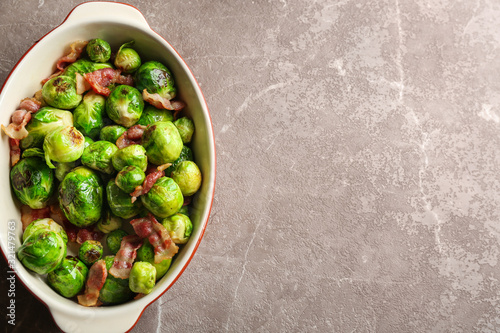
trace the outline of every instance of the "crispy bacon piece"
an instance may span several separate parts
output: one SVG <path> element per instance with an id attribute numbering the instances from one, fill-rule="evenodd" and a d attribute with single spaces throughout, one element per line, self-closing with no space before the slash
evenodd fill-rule
<path id="1" fill-rule="evenodd" d="M 142 93 L 143 99 L 150 104 L 159 109 L 175 110 L 176 111 L 183 109 L 185 107 L 185 103 L 181 101 L 174 100 L 170 100 L 166 98 L 162 97 L 157 93 L 151 94 L 146 90 L 148 89 L 144 89 Z"/>
<path id="2" fill-rule="evenodd" d="M 50 209 L 50 218 L 51 218 L 56 222 L 65 228 L 66 227 L 65 223 L 69 223 L 69 222 L 60 207 L 59 204 L 56 203 L 49 205 Z"/>
<path id="3" fill-rule="evenodd" d="M 25 205 L 21 206 L 21 219 L 23 232 L 29 224 L 34 221 L 39 219 L 48 218 L 50 217 L 50 208 L 48 207 L 43 208 L 39 209 L 31 209 L 28 205 Z"/>
<path id="4" fill-rule="evenodd" d="M 78 295 L 78 304 L 89 307 L 94 306 L 99 306 L 100 304 L 99 300 L 98 300 L 100 292 L 105 282 L 107 277 L 107 273 L 105 261 L 102 258 L 92 265 L 88 273 L 88 278 L 87 278 L 85 291 L 83 295 Z"/>
<path id="5" fill-rule="evenodd" d="M 135 125 L 131 127 L 119 137 L 116 143 L 117 147 L 121 149 L 134 144 L 141 144 L 142 140 L 142 136 L 146 127 L 147 126 L 139 125 Z"/>
<path id="6" fill-rule="evenodd" d="M 19 139 L 15 139 L 9 138 L 10 154 L 11 167 L 12 167 L 17 164 L 21 157 L 20 141 Z"/>
<path id="7" fill-rule="evenodd" d="M 36 98 L 24 98 L 21 102 L 19 108 L 19 109 L 23 109 L 30 112 L 34 113 L 38 111 L 40 108 L 42 103 Z"/>
<path id="8" fill-rule="evenodd" d="M 12 114 L 11 122 L 6 128 L 2 123 L 1 127 L 5 134 L 11 138 L 14 139 L 20 140 L 28 136 L 28 132 L 25 127 L 31 119 L 31 112 L 23 109 L 18 109 Z"/>
<path id="9" fill-rule="evenodd" d="M 48 81 L 53 78 L 59 76 L 63 71 L 61 70 L 59 70 L 55 72 L 48 77 L 42 80 L 41 82 L 42 86 Z"/>
<path id="10" fill-rule="evenodd" d="M 170 259 L 178 252 L 178 248 L 175 243 L 171 240 L 170 236 L 166 228 L 156 220 L 154 216 L 149 212 L 147 217 L 140 218 L 129 221 L 138 236 L 142 238 L 148 238 L 149 241 L 154 248 L 155 255 L 154 262 L 159 263 L 166 259 Z"/>
<path id="11" fill-rule="evenodd" d="M 77 238 L 79 230 L 79 228 L 74 225 L 67 220 L 65 220 L 64 223 L 64 228 L 67 234 L 69 242 L 77 242 Z"/>
<path id="12" fill-rule="evenodd" d="M 107 88 L 110 84 L 115 83 L 129 85 L 133 85 L 133 80 L 131 75 L 127 75 L 125 76 L 121 75 L 121 71 L 116 69 L 108 68 L 103 68 L 90 73 L 84 74 L 84 78 L 90 85 L 93 90 L 97 93 L 101 95 L 108 96 L 111 92 L 109 88 Z"/>
<path id="13" fill-rule="evenodd" d="M 134 203 L 140 195 L 142 195 L 148 193 L 158 179 L 159 179 L 165 175 L 164 170 L 165 169 L 159 169 L 160 167 L 157 168 L 157 169 L 147 174 L 144 181 L 142 185 L 137 186 L 131 194 L 130 194 L 132 198 L 132 203 Z"/>
<path id="14" fill-rule="evenodd" d="M 61 71 L 70 64 L 76 61 L 80 56 L 82 52 L 86 46 L 88 42 L 89 41 L 84 41 L 80 40 L 75 42 L 70 45 L 71 51 L 67 54 L 59 59 L 56 65 L 57 69 Z"/>
<path id="15" fill-rule="evenodd" d="M 136 257 L 136 253 L 137 249 L 141 247 L 142 243 L 142 239 L 136 235 L 129 235 L 122 238 L 120 249 L 115 256 L 113 264 L 109 271 L 110 274 L 117 278 L 126 279 L 128 278 L 134 261 Z"/>
<path id="16" fill-rule="evenodd" d="M 76 87 L 76 93 L 78 94 L 82 94 L 86 91 L 90 90 L 91 88 L 91 86 L 84 77 L 79 73 L 75 73 Z"/>
<path id="17" fill-rule="evenodd" d="M 92 228 L 79 228 L 78 233 L 77 231 L 76 242 L 79 244 L 83 244 L 85 241 L 90 240 L 99 240 L 101 239 L 103 235 L 101 232 L 97 231 Z"/>

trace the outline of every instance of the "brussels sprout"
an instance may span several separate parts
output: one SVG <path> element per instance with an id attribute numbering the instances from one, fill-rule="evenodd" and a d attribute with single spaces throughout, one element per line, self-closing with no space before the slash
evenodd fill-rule
<path id="1" fill-rule="evenodd" d="M 122 223 L 123 223 L 121 218 L 113 214 L 108 210 L 107 210 L 104 215 L 99 221 L 97 225 L 97 229 L 102 232 L 106 234 L 111 232 L 122 227 Z"/>
<path id="2" fill-rule="evenodd" d="M 17 164 L 14 165 L 10 171 L 10 179 L 14 194 L 24 204 L 29 206 L 33 209 L 39 209 L 46 206 L 54 190 L 54 172 L 45 164 L 43 160 L 37 157 L 29 157 L 20 160 Z"/>
<path id="3" fill-rule="evenodd" d="M 143 171 L 146 171 L 147 167 L 148 160 L 146 155 L 146 151 L 143 146 L 134 144 L 118 150 L 112 157 L 112 163 L 114 167 L 117 171 L 120 171 L 127 166 L 136 166 Z"/>
<path id="4" fill-rule="evenodd" d="M 97 222 L 100 219 L 103 205 L 103 188 L 101 179 L 97 173 L 91 169 L 84 166 L 79 166 L 67 174 L 59 186 L 59 203 L 61 208 L 70 222 L 78 227 L 85 227 Z"/>
<path id="5" fill-rule="evenodd" d="M 140 118 L 144 107 L 144 102 L 142 98 L 142 94 L 134 87 L 126 85 L 118 85 L 110 94 L 106 101 L 106 111 L 109 118 L 118 124 L 127 127 L 134 125 Z"/>
<path id="6" fill-rule="evenodd" d="M 109 44 L 105 41 L 99 38 L 96 38 L 89 41 L 86 47 L 86 51 L 89 57 L 93 62 L 102 63 L 106 62 L 110 59 L 111 55 L 111 48 Z"/>
<path id="7" fill-rule="evenodd" d="M 111 253 L 115 254 L 119 251 L 123 237 L 124 237 L 128 235 L 128 233 L 122 229 L 117 229 L 112 231 L 107 235 L 106 240 L 106 244 L 108 248 Z"/>
<path id="8" fill-rule="evenodd" d="M 178 213 L 181 214 L 185 215 L 189 217 L 190 216 L 189 211 L 189 205 L 184 205 L 179 209 Z"/>
<path id="9" fill-rule="evenodd" d="M 173 121 L 174 119 L 173 112 L 169 110 L 162 109 L 158 109 L 151 105 L 146 105 L 140 118 L 137 123 L 137 124 L 146 126 L 159 121 Z"/>
<path id="10" fill-rule="evenodd" d="M 158 179 L 148 193 L 144 195 L 141 195 L 141 200 L 144 205 L 152 214 L 161 218 L 165 218 L 177 212 L 183 206 L 183 196 L 178 184 L 171 178 L 167 177 L 163 177 Z"/>
<path id="11" fill-rule="evenodd" d="M 136 72 L 134 81 L 138 90 L 142 92 L 145 88 L 150 94 L 158 93 L 162 97 L 170 100 L 176 96 L 176 90 L 173 77 L 169 69 L 161 63 L 156 61 L 149 61 L 142 64 Z"/>
<path id="12" fill-rule="evenodd" d="M 109 275 L 109 270 L 112 266 L 114 260 L 114 256 L 106 256 L 105 258 L 106 266 L 107 271 L 108 269 L 108 274 L 104 284 L 99 294 L 99 300 L 107 305 L 124 303 L 125 302 L 132 298 L 133 294 L 129 287 L 129 279 L 124 279 L 116 278 L 110 274 Z"/>
<path id="13" fill-rule="evenodd" d="M 172 179 L 178 184 L 184 196 L 190 196 L 196 193 L 201 186 L 202 176 L 201 172 L 195 162 L 191 161 L 183 161 L 177 165 L 175 170 L 171 174 Z"/>
<path id="14" fill-rule="evenodd" d="M 167 121 L 168 122 L 157 122 L 148 126 L 142 137 L 142 144 L 146 151 L 147 156 L 150 162 L 157 165 L 160 165 L 173 162 L 179 158 L 183 146 L 182 139 L 175 125 L 171 122 Z"/>
<path id="15" fill-rule="evenodd" d="M 132 203 L 132 199 L 130 195 L 119 188 L 116 184 L 114 179 L 109 181 L 106 188 L 106 192 L 108 204 L 110 209 L 113 214 L 117 216 L 125 219 L 130 218 L 136 215 L 141 212 L 141 205 L 139 201 Z"/>
<path id="16" fill-rule="evenodd" d="M 107 141 L 97 141 L 86 147 L 81 157 L 82 164 L 91 168 L 95 170 L 100 171 L 107 174 L 111 174 L 115 172 L 112 162 L 112 158 L 118 150 L 115 144 Z"/>
<path id="17" fill-rule="evenodd" d="M 177 213 L 173 215 L 166 218 L 162 221 L 162 225 L 167 229 L 173 242 L 177 244 L 185 244 L 189 239 L 192 233 L 193 226 L 191 221 L 188 216 L 183 214 Z"/>
<path id="18" fill-rule="evenodd" d="M 117 175 L 115 181 L 116 185 L 122 190 L 127 193 L 133 192 L 136 187 L 143 184 L 145 178 L 145 174 L 140 168 L 136 166 L 131 165 L 122 169 Z"/>
<path id="19" fill-rule="evenodd" d="M 80 158 L 84 150 L 85 139 L 82 133 L 81 133 L 75 128 L 71 126 L 61 127 L 46 135 L 44 140 L 43 149 L 45 153 L 45 159 L 48 166 L 55 169 L 55 166 L 51 163 L 51 159 L 57 162 L 73 162 Z"/>
<path id="20" fill-rule="evenodd" d="M 171 265 L 172 259 L 166 259 L 157 264 L 154 261 L 154 248 L 147 239 L 144 239 L 143 244 L 137 251 L 137 261 L 141 261 L 150 263 L 155 267 L 156 271 L 156 280 L 158 280 L 166 274 Z"/>
<path id="21" fill-rule="evenodd" d="M 97 63 L 90 61 L 86 59 L 79 59 L 65 68 L 62 75 L 70 77 L 74 79 L 77 72 L 82 75 L 101 69 L 106 68 L 113 68 L 112 64 L 106 63 Z"/>
<path id="22" fill-rule="evenodd" d="M 43 229 L 54 232 L 60 236 L 66 244 L 68 241 L 68 237 L 63 227 L 52 219 L 48 218 L 43 219 L 35 220 L 28 225 L 23 233 L 22 238 L 23 242 L 33 234 L 40 229 Z"/>
<path id="23" fill-rule="evenodd" d="M 94 140 L 87 136 L 85 136 L 84 139 L 84 149 L 88 147 L 90 144 L 94 143 Z"/>
<path id="24" fill-rule="evenodd" d="M 88 266 L 90 266 L 102 257 L 103 253 L 103 248 L 102 244 L 98 241 L 94 240 L 85 240 L 81 245 L 79 249 L 78 256 L 81 261 Z"/>
<path id="25" fill-rule="evenodd" d="M 156 270 L 154 266 L 147 262 L 143 262 L 139 261 L 134 263 L 130 272 L 129 281 L 129 287 L 132 291 L 136 293 L 149 294 L 153 289 L 155 285 L 156 277 Z"/>
<path id="26" fill-rule="evenodd" d="M 174 121 L 174 124 L 178 130 L 184 144 L 189 143 L 191 142 L 192 136 L 195 130 L 193 121 L 185 116 Z"/>
<path id="27" fill-rule="evenodd" d="M 193 159 L 193 154 L 191 150 L 188 146 L 183 146 L 181 153 L 178 159 L 173 162 L 172 165 L 165 170 L 165 175 L 170 176 L 172 172 L 173 171 L 174 171 L 177 165 L 183 161 L 187 160 L 192 161 Z"/>
<path id="28" fill-rule="evenodd" d="M 72 162 L 58 163 L 56 165 L 55 174 L 56 178 L 61 182 L 68 173 L 77 166 L 77 165 L 76 161 Z"/>
<path id="29" fill-rule="evenodd" d="M 34 157 L 38 157 L 43 159 L 45 156 L 43 149 L 39 148 L 28 148 L 22 152 L 21 158 Z"/>
<path id="30" fill-rule="evenodd" d="M 46 82 L 43 86 L 42 91 L 42 96 L 44 100 L 47 104 L 56 108 L 65 109 L 73 109 L 80 103 L 82 99 L 82 95 L 76 93 L 76 80 L 68 76 L 61 75 L 52 78 Z"/>
<path id="31" fill-rule="evenodd" d="M 131 73 L 138 69 L 141 65 L 141 60 L 139 54 L 133 49 L 129 47 L 135 43 L 132 41 L 122 45 L 119 49 L 117 53 L 115 58 L 114 65 L 125 73 Z"/>
<path id="32" fill-rule="evenodd" d="M 83 101 L 79 104 L 73 112 L 74 127 L 78 129 L 83 134 L 93 139 L 97 139 L 100 133 L 101 129 L 104 125 L 103 120 L 103 115 L 105 111 L 105 98 L 97 93 L 90 91 L 83 97 Z"/>
<path id="33" fill-rule="evenodd" d="M 57 109 L 49 107 L 43 107 L 33 114 L 31 120 L 26 127 L 26 128 L 29 133 L 27 137 L 21 140 L 20 145 L 23 150 L 32 147 L 42 148 L 45 136 L 60 127 L 73 126 L 73 114 L 69 111 Z"/>
<path id="34" fill-rule="evenodd" d="M 103 127 L 100 133 L 99 139 L 103 141 L 107 141 L 112 142 L 114 145 L 118 139 L 123 133 L 127 131 L 128 130 L 124 127 L 119 125 L 110 125 Z"/>
<path id="35" fill-rule="evenodd" d="M 78 258 L 71 256 L 67 256 L 56 269 L 47 274 L 47 283 L 57 292 L 64 297 L 69 298 L 76 296 L 83 288 L 85 284 L 88 273 L 88 268 Z"/>
<path id="36" fill-rule="evenodd" d="M 17 255 L 19 259 L 25 267 L 39 274 L 45 274 L 51 272 L 59 265 L 66 255 L 66 244 L 60 235 L 44 228 L 40 228 L 34 232 L 26 239 L 18 250 Z"/>

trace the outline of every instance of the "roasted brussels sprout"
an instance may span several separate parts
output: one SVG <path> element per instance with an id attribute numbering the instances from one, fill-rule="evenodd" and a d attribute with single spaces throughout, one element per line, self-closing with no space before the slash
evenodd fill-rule
<path id="1" fill-rule="evenodd" d="M 173 77 L 169 69 L 161 63 L 156 61 L 149 61 L 141 65 L 135 74 L 135 83 L 138 90 L 142 92 L 145 88 L 150 94 L 158 93 L 162 97 L 170 100 L 176 96 L 176 90 Z"/>
<path id="2" fill-rule="evenodd" d="M 104 215 L 99 221 L 97 225 L 97 229 L 102 232 L 106 234 L 111 232 L 122 227 L 122 223 L 123 223 L 121 218 L 113 214 L 108 210 L 107 210 Z"/>
<path id="3" fill-rule="evenodd" d="M 96 38 L 89 41 L 86 47 L 86 51 L 89 57 L 93 62 L 102 63 L 106 62 L 110 59 L 111 55 L 111 49 L 110 44 L 100 38 Z"/>
<path id="4" fill-rule="evenodd" d="M 183 214 L 177 213 L 166 218 L 162 221 L 162 225 L 167 229 L 173 242 L 177 244 L 185 244 L 189 239 L 192 233 L 193 226 L 191 221 L 189 217 Z"/>
<path id="5" fill-rule="evenodd" d="M 108 63 L 98 63 L 90 61 L 86 59 L 79 59 L 65 68 L 62 75 L 72 77 L 74 80 L 77 72 L 81 75 L 105 68 L 112 68 L 113 66 Z"/>
<path id="6" fill-rule="evenodd" d="M 94 140 L 87 136 L 85 136 L 84 139 L 84 149 L 88 147 L 90 144 L 94 143 Z"/>
<path id="7" fill-rule="evenodd" d="M 159 121 L 173 121 L 174 119 L 173 112 L 169 110 L 162 109 L 158 109 L 151 105 L 145 105 L 143 112 L 140 118 L 137 123 L 137 124 L 146 126 Z"/>
<path id="8" fill-rule="evenodd" d="M 172 172 L 173 171 L 174 171 L 177 165 L 183 161 L 187 160 L 192 161 L 193 159 L 193 155 L 192 151 L 189 147 L 184 145 L 182 149 L 181 153 L 178 159 L 173 162 L 172 165 L 165 170 L 165 175 L 170 176 Z"/>
<path id="9" fill-rule="evenodd" d="M 115 172 L 112 162 L 112 158 L 118 150 L 115 144 L 107 141 L 96 141 L 85 148 L 83 153 L 81 157 L 81 161 L 83 165 L 87 166 L 95 170 L 100 171 L 107 174 L 111 174 Z"/>
<path id="10" fill-rule="evenodd" d="M 143 244 L 137 251 L 137 255 L 136 260 L 139 261 L 147 262 L 151 264 L 155 267 L 156 271 L 156 280 L 158 280 L 166 274 L 171 265 L 172 259 L 166 259 L 157 264 L 154 261 L 154 248 L 147 239 L 144 239 Z"/>
<path id="11" fill-rule="evenodd" d="M 13 166 L 10 172 L 10 179 L 13 191 L 16 196 L 22 203 L 27 205 L 34 209 L 39 209 L 46 206 L 54 190 L 54 172 L 47 166 L 43 160 L 37 157 L 28 157 L 21 160 Z"/>
<path id="12" fill-rule="evenodd" d="M 111 253 L 115 254 L 119 251 L 123 237 L 127 236 L 128 234 L 125 230 L 121 229 L 117 229 L 112 231 L 107 235 L 106 240 L 106 244 L 108 248 Z"/>
<path id="13" fill-rule="evenodd" d="M 103 253 L 103 248 L 102 244 L 98 241 L 94 240 L 85 240 L 81 245 L 79 249 L 78 256 L 81 261 L 88 266 L 90 266 L 102 257 Z"/>
<path id="14" fill-rule="evenodd" d="M 31 121 L 27 124 L 26 128 L 29 133 L 27 137 L 21 140 L 20 145 L 23 150 L 32 147 L 42 148 L 45 136 L 60 127 L 73 126 L 73 114 L 69 111 L 57 109 L 50 107 L 41 107 L 36 113 L 32 114 Z"/>
<path id="15" fill-rule="evenodd" d="M 64 243 L 68 243 L 68 237 L 63 227 L 52 219 L 48 218 L 43 219 L 35 220 L 28 225 L 23 233 L 22 238 L 23 242 L 34 233 L 39 230 L 42 229 L 55 232 L 57 234 L 63 239 Z"/>
<path id="16" fill-rule="evenodd" d="M 133 49 L 129 47 L 135 43 L 132 41 L 122 45 L 119 49 L 117 53 L 115 58 L 114 65 L 125 73 L 131 73 L 137 70 L 141 65 L 141 60 L 139 54 Z"/>
<path id="17" fill-rule="evenodd" d="M 146 151 L 142 145 L 134 144 L 118 150 L 112 157 L 112 163 L 114 167 L 117 171 L 120 171 L 127 166 L 135 166 L 144 171 L 147 169 L 148 159 L 146 155 Z"/>
<path id="18" fill-rule="evenodd" d="M 124 279 L 116 278 L 108 273 L 106 280 L 99 294 L 99 300 L 107 305 L 118 304 L 123 303 L 131 299 L 134 294 L 129 287 L 129 279 Z M 106 267 L 108 271 L 112 266 L 114 260 L 114 256 L 105 256 Z"/>
<path id="19" fill-rule="evenodd" d="M 141 205 L 140 201 L 136 201 L 132 204 L 132 199 L 130 195 L 119 188 L 116 184 L 114 178 L 107 183 L 106 192 L 108 204 L 110 209 L 113 214 L 119 217 L 127 219 L 132 217 L 136 215 L 141 212 Z"/>
<path id="20" fill-rule="evenodd" d="M 46 82 L 43 86 L 42 91 L 42 96 L 44 100 L 47 104 L 56 108 L 69 110 L 74 108 L 80 103 L 82 99 L 82 95 L 77 94 L 76 87 L 76 80 L 68 76 L 61 75 L 52 78 Z"/>
<path id="21" fill-rule="evenodd" d="M 189 205 L 184 205 L 179 209 L 178 213 L 181 214 L 185 215 L 189 217 L 190 216 L 189 209 Z"/>
<path id="22" fill-rule="evenodd" d="M 55 168 L 51 161 L 52 160 L 58 162 L 73 162 L 80 158 L 84 150 L 85 140 L 83 134 L 81 133 L 75 128 L 71 126 L 61 127 L 46 135 L 44 140 L 43 149 L 45 153 L 45 160 L 48 166 L 52 168 Z"/>
<path id="23" fill-rule="evenodd" d="M 81 166 L 74 169 L 65 176 L 59 187 L 59 195 L 58 197 L 60 206 L 66 216 L 70 222 L 78 227 L 85 227 L 97 222 L 101 217 L 103 202 L 103 186 L 100 176 L 96 172 L 86 166 Z"/>
<path id="24" fill-rule="evenodd" d="M 201 172 L 195 162 L 191 161 L 183 161 L 177 165 L 175 170 L 171 174 L 172 179 L 178 184 L 184 196 L 190 196 L 196 193 L 201 186 L 202 176 Z"/>
<path id="25" fill-rule="evenodd" d="M 34 157 L 38 157 L 43 159 L 45 156 L 43 149 L 39 148 L 28 148 L 22 152 L 21 158 Z"/>
<path id="26" fill-rule="evenodd" d="M 172 122 L 167 121 L 165 122 L 157 122 L 148 126 L 142 137 L 142 144 L 146 150 L 146 154 L 150 162 L 157 165 L 160 165 L 173 162 L 179 158 L 183 146 L 182 139 L 176 127 Z"/>
<path id="27" fill-rule="evenodd" d="M 174 124 L 178 130 L 184 144 L 190 143 L 195 130 L 193 121 L 185 116 L 174 121 Z"/>
<path id="28" fill-rule="evenodd" d="M 77 165 L 76 161 L 72 162 L 58 163 L 56 165 L 55 174 L 56 178 L 61 182 L 68 173 L 77 166 Z"/>
<path id="29" fill-rule="evenodd" d="M 48 230 L 45 228 L 40 228 L 32 233 L 23 243 L 21 247 L 19 247 L 17 254 L 19 259 L 25 267 L 39 274 L 47 274 L 56 268 L 66 256 L 66 244 L 62 238 L 58 233 Z"/>
<path id="30" fill-rule="evenodd" d="M 88 268 L 78 258 L 71 256 L 67 256 L 56 269 L 48 273 L 47 278 L 48 284 L 58 293 L 64 297 L 69 298 L 76 296 L 83 288 L 85 284 L 88 273 Z"/>
<path id="31" fill-rule="evenodd" d="M 122 169 L 117 175 L 115 179 L 116 185 L 122 190 L 127 193 L 133 192 L 136 187 L 143 184 L 145 178 L 145 174 L 140 168 L 136 166 L 131 165 Z"/>
<path id="32" fill-rule="evenodd" d="M 78 129 L 82 134 L 96 140 L 99 136 L 101 129 L 104 125 L 103 120 L 103 116 L 105 112 L 105 98 L 102 96 L 90 90 L 83 98 L 83 101 L 79 104 L 73 112 L 73 117 L 74 127 Z"/>
<path id="33" fill-rule="evenodd" d="M 143 204 L 152 214 L 161 218 L 165 218 L 177 212 L 183 206 L 183 196 L 178 184 L 171 178 L 167 177 L 163 177 L 158 179 L 148 193 L 140 196 Z"/>
<path id="34" fill-rule="evenodd" d="M 142 114 L 144 106 L 144 102 L 142 98 L 142 94 L 134 87 L 126 85 L 118 85 L 110 94 L 106 101 L 106 111 L 109 118 L 118 124 L 127 127 L 134 125 L 140 118 Z"/>
<path id="35" fill-rule="evenodd" d="M 114 144 L 116 144 L 117 139 L 125 132 L 128 130 L 124 127 L 119 125 L 107 125 L 109 126 L 104 126 L 101 130 L 99 138 L 100 140 L 112 142 Z"/>
<path id="36" fill-rule="evenodd" d="M 155 267 L 151 264 L 147 262 L 136 261 L 133 265 L 130 272 L 129 281 L 129 287 L 133 292 L 137 293 L 148 294 L 152 291 L 156 281 L 156 271 Z"/>

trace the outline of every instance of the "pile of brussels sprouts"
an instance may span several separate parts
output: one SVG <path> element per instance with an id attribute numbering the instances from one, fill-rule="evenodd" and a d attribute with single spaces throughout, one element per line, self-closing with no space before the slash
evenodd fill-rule
<path id="1" fill-rule="evenodd" d="M 132 219 L 146 216 L 150 212 L 167 229 L 174 244 L 185 244 L 188 240 L 193 229 L 189 214 L 189 199 L 201 186 L 201 172 L 193 160 L 193 155 L 189 146 L 194 130 L 194 123 L 187 117 L 180 117 L 171 110 L 157 109 L 143 100 L 142 92 L 145 88 L 150 94 L 158 94 L 169 99 L 177 96 L 173 78 L 167 67 L 156 61 L 142 62 L 138 52 L 132 48 L 133 43 L 125 43 L 114 55 L 106 40 L 92 39 L 78 60 L 66 67 L 62 73 L 44 83 L 41 92 L 44 104 L 32 117 L 26 128 L 29 134 L 20 143 L 22 158 L 11 169 L 10 176 L 13 192 L 19 201 L 34 210 L 58 204 L 65 217 L 73 226 L 100 232 L 103 238 L 97 240 L 87 240 L 80 245 L 76 256 L 67 256 L 68 236 L 64 227 L 49 218 L 36 220 L 27 227 L 22 237 L 22 245 L 17 252 L 18 258 L 26 268 L 38 274 L 46 275 L 47 283 L 62 296 L 71 298 L 83 292 L 90 266 L 100 259 L 105 259 L 108 272 L 124 236 L 129 234 L 128 222 Z M 98 298 L 104 304 L 118 304 L 130 300 L 137 293 L 147 294 L 170 267 L 172 258 L 155 264 L 153 247 L 146 238 L 138 251 L 129 279 L 118 279 L 109 274 Z M 113 84 L 107 87 L 112 91 L 107 97 L 90 90 L 82 94 L 77 94 L 76 77 L 103 68 L 119 69 L 133 77 L 133 85 Z M 147 171 L 161 165 L 165 167 L 165 175 L 155 182 L 150 191 L 133 201 L 130 194 L 146 180 Z M 119 149 L 116 142 L 132 125 L 145 125 L 141 142 Z"/>

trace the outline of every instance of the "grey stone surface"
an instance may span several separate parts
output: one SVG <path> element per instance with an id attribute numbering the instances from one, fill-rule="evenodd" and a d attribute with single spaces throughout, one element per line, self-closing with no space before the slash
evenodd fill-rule
<path id="1" fill-rule="evenodd" d="M 200 83 L 211 112 L 217 147 L 217 184 L 210 222 L 197 253 L 177 283 L 145 311 L 133 332 L 500 332 L 500 194 L 500 7 L 498 1 L 407 0 L 373 1 L 292 0 L 270 1 L 152 1 L 130 0 L 143 13 L 152 27 L 169 41 L 185 59 Z M 20 56 L 39 38 L 56 26 L 79 1 L 0 0 L 0 82 L 4 80 Z M 51 332 L 58 331 L 44 306 L 18 286 L 17 326 L 11 332 Z M 7 286 L 3 278 L 1 300 Z"/>

